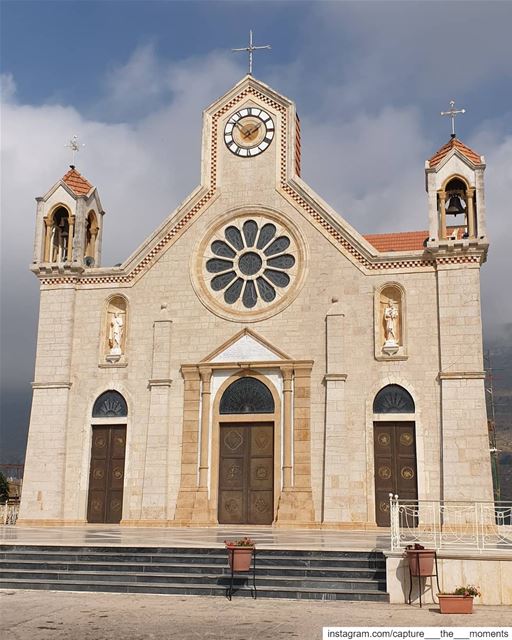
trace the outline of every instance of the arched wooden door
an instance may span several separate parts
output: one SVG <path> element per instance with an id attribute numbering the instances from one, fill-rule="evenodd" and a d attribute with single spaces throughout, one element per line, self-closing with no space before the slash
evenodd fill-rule
<path id="1" fill-rule="evenodd" d="M 274 413 L 274 401 L 270 391 L 258 378 L 244 377 L 234 382 L 225 390 L 220 403 L 220 442 L 218 519 L 221 524 L 272 524 L 274 511 L 273 504 L 274 476 L 274 422 L 258 421 L 258 415 Z"/>
<path id="2" fill-rule="evenodd" d="M 415 422 L 407 420 L 402 421 L 398 420 L 389 421 L 385 420 L 374 421 L 374 463 L 376 522 L 378 526 L 390 527 L 389 493 L 398 494 L 400 500 L 406 500 L 416 501 L 418 497 Z M 415 410 L 414 402 L 408 391 L 397 385 L 387 385 L 376 396 L 373 409 L 375 414 L 414 414 Z M 416 522 L 409 522 L 408 526 L 415 526 Z"/>
<path id="3" fill-rule="evenodd" d="M 89 523 L 103 523 L 116 524 L 121 521 L 122 512 L 124 481 L 126 438 L 126 424 L 119 424 L 119 419 L 126 418 L 127 414 L 127 407 L 124 398 L 117 392 L 110 391 L 99 396 L 94 405 L 93 412 L 93 418 L 102 418 L 102 424 L 92 425 L 92 436 L 87 519 Z M 112 418 L 112 424 L 104 423 L 104 418 Z"/>

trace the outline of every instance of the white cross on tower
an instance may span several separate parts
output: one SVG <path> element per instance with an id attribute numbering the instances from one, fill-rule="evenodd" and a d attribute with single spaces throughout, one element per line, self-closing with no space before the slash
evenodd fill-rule
<path id="1" fill-rule="evenodd" d="M 451 137 L 454 138 L 456 137 L 455 130 L 455 117 L 459 114 L 464 114 L 466 110 L 465 109 L 455 110 L 455 101 L 451 99 L 450 104 L 450 110 L 441 112 L 441 116 L 450 116 L 452 121 L 452 128 Z"/>
<path id="2" fill-rule="evenodd" d="M 238 52 L 243 51 L 248 52 L 249 56 L 249 75 L 252 75 L 253 63 L 253 52 L 257 50 L 266 49 L 271 49 L 271 45 L 257 46 L 253 46 L 253 34 L 251 29 L 250 31 L 249 46 L 244 48 L 240 48 L 232 49 L 233 52 Z"/>
<path id="3" fill-rule="evenodd" d="M 72 153 L 72 163 L 70 166 L 75 169 L 75 159 L 76 153 L 80 151 L 80 148 L 85 146 L 85 144 L 80 144 L 79 140 L 77 135 L 74 135 L 70 140 L 68 144 L 64 147 L 70 149 Z"/>

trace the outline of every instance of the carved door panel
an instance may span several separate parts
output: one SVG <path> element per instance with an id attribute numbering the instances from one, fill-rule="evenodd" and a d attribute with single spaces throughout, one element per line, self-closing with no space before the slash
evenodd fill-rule
<path id="1" fill-rule="evenodd" d="M 119 523 L 122 516 L 126 436 L 126 425 L 93 427 L 90 473 L 89 481 L 88 522 L 93 523 Z"/>
<path id="2" fill-rule="evenodd" d="M 228 524 L 271 524 L 273 520 L 273 424 L 221 424 L 220 432 L 219 507 L 218 511 L 219 523 Z"/>
<path id="3" fill-rule="evenodd" d="M 389 500 L 389 493 L 398 494 L 401 500 L 417 500 L 417 479 L 415 433 L 415 424 L 411 422 L 396 423 L 378 422 L 374 424 L 375 497 L 376 501 L 376 521 L 379 526 L 390 527 Z M 417 526 L 416 518 L 406 523 L 409 526 Z"/>

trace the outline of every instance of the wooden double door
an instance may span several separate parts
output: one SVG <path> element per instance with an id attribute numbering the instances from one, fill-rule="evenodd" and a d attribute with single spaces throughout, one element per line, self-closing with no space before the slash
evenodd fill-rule
<path id="1" fill-rule="evenodd" d="M 398 494 L 400 500 L 418 500 L 415 426 L 415 422 L 374 422 L 375 495 L 376 503 L 376 518 L 377 526 L 390 527 L 389 493 Z M 408 526 L 416 526 L 416 522 L 409 522 Z"/>
<path id="2" fill-rule="evenodd" d="M 274 476 L 274 423 L 225 423 L 220 425 L 220 451 L 218 519 L 221 524 L 257 524 L 261 525 L 272 524 L 274 507 L 273 502 Z"/>
<path id="3" fill-rule="evenodd" d="M 119 523 L 122 517 L 122 511 L 125 459 L 126 437 L 126 425 L 114 425 L 112 426 L 93 426 L 91 458 L 89 482 L 88 511 L 87 521 L 91 523 Z"/>

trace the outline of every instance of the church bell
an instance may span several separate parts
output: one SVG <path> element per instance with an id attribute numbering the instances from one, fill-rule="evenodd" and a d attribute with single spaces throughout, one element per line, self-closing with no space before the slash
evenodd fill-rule
<path id="1" fill-rule="evenodd" d="M 445 213 L 452 215 L 456 215 L 460 213 L 464 213 L 464 208 L 461 201 L 460 197 L 457 195 L 450 196 L 449 205 Z"/>

